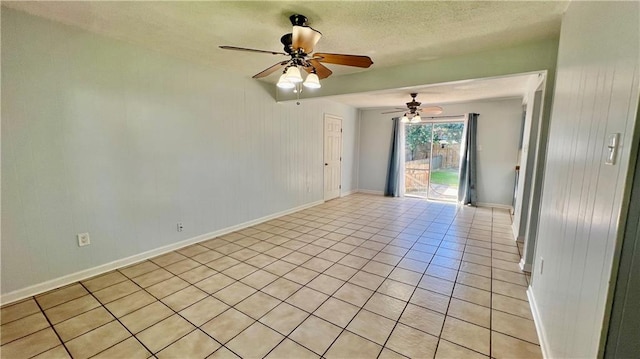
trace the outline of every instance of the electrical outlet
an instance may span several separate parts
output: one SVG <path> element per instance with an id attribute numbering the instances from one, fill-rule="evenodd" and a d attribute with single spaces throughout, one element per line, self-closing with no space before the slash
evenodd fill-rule
<path id="1" fill-rule="evenodd" d="M 177 230 L 178 232 L 182 232 L 184 228 L 184 227 L 182 222 L 178 222 L 177 225 Z"/>
<path id="2" fill-rule="evenodd" d="M 83 247 L 81 246 L 86 246 L 90 244 L 91 244 L 90 239 L 89 233 L 79 233 L 78 235 L 77 233 L 78 245 L 78 246 Z"/>
<path id="3" fill-rule="evenodd" d="M 544 260 L 541 256 L 540 261 L 540 273 L 542 276 L 544 264 Z"/>

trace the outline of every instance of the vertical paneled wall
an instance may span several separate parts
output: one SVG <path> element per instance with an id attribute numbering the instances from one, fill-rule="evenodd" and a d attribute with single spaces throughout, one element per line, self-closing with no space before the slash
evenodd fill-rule
<path id="1" fill-rule="evenodd" d="M 572 2 L 563 19 L 558 58 L 557 77 L 552 113 L 537 245 L 533 271 L 532 293 L 538 317 L 537 322 L 542 332 L 542 339 L 547 355 L 554 358 L 592 358 L 597 356 L 616 238 L 618 234 L 624 182 L 629 166 L 630 147 L 638 103 L 640 36 L 639 2 Z M 606 165 L 608 136 L 620 132 L 621 147 L 615 166 Z"/>
<path id="2" fill-rule="evenodd" d="M 325 99 L 304 101 L 298 106 L 293 103 L 276 103 L 264 88 L 248 77 L 199 66 L 11 10 L 2 10 L 2 294 L 72 273 L 320 200 L 323 196 L 323 115 L 329 113 L 343 117 L 344 133 L 343 191 L 355 190 L 357 161 L 357 110 Z M 92 245 L 81 248 L 77 246 L 75 234 L 89 231 Z M 184 232 L 176 232 L 176 222 L 184 222 Z"/>

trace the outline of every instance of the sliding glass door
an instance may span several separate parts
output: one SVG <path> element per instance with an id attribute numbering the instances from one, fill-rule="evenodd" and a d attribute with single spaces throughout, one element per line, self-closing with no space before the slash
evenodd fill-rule
<path id="1" fill-rule="evenodd" d="M 430 122 L 426 121 L 415 124 L 406 124 L 405 129 L 405 195 L 445 201 L 456 201 L 459 177 L 460 145 L 464 128 L 464 121 Z"/>
<path id="2" fill-rule="evenodd" d="M 419 123 L 415 124 L 407 123 L 405 126 L 405 195 L 419 197 L 427 198 L 428 194 L 430 162 L 432 146 L 432 135 L 433 123 Z"/>
<path id="3" fill-rule="evenodd" d="M 433 123 L 432 132 L 433 137 L 430 163 L 431 167 L 429 174 L 429 186 L 428 199 L 450 201 L 456 201 L 458 193 L 460 156 L 460 145 L 464 128 L 464 122 L 441 122 L 439 123 Z"/>

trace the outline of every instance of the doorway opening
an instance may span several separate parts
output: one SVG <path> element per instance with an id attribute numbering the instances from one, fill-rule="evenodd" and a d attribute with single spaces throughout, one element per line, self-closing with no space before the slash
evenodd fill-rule
<path id="1" fill-rule="evenodd" d="M 455 202 L 458 198 L 458 191 L 460 164 L 460 150 L 465 124 L 463 117 L 451 120 L 441 121 L 423 121 L 419 123 L 410 123 L 405 125 L 405 195 L 433 200 Z"/>

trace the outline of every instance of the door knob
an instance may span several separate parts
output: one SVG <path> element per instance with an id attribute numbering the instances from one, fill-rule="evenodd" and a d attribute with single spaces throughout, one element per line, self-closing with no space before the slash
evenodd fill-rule
<path id="1" fill-rule="evenodd" d="M 328 163 L 325 163 L 325 166 L 328 166 Z"/>

